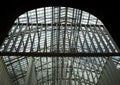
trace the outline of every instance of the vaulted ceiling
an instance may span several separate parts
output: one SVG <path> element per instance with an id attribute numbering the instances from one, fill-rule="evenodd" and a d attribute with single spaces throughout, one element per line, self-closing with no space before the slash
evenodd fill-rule
<path id="1" fill-rule="evenodd" d="M 66 7 L 64 6 L 75 8 L 86 11 L 92 14 L 102 21 L 108 30 L 115 41 L 120 48 L 120 39 L 119 35 L 120 37 L 119 28 L 119 21 L 118 21 L 120 17 L 118 11 L 119 13 L 119 8 L 116 1 L 112 2 L 113 1 L 109 0 L 109 2 L 104 1 L 100 0 L 51 0 L 53 1 L 49 0 L 12 0 L 9 2 L 5 0 L 6 1 L 1 0 L 0 5 L 1 5 L 0 8 L 1 13 L 0 14 L 1 14 L 0 19 L 1 22 L 0 23 L 1 24 L 0 27 L 0 44 L 2 43 L 5 37 L 7 37 L 8 32 L 16 18 L 20 15 L 29 10 L 31 10 L 35 8 L 45 7 L 52 6 L 62 6 Z"/>

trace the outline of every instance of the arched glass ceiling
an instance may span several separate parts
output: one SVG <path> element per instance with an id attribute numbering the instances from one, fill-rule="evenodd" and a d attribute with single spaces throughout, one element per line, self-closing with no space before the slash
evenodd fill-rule
<path id="1" fill-rule="evenodd" d="M 115 47 L 106 30 L 104 26 L 100 20 L 94 16 L 84 11 L 67 7 L 48 7 L 44 8 L 41 8 L 29 11 L 23 14 L 16 19 L 9 33 L 9 38 L 13 37 L 5 47 L 3 51 L 18 52 L 24 52 L 22 51 L 29 52 L 37 52 L 35 51 L 44 52 L 51 52 L 56 50 L 58 52 L 66 52 L 70 51 L 71 47 L 75 49 L 76 49 L 77 52 L 114 52 L 112 51 L 117 52 L 116 48 Z M 8 44 L 12 44 L 14 45 L 9 45 L 8 47 Z M 14 35 L 14 37 L 12 36 L 10 35 Z M 7 42 L 7 41 L 8 40 L 4 41 Z"/>
<path id="2" fill-rule="evenodd" d="M 76 24 L 77 21 L 77 24 L 92 24 L 97 25 L 95 24 L 102 25 L 102 22 L 94 16 L 92 14 L 88 13 L 87 12 L 72 8 L 68 7 L 69 8 L 63 7 L 57 7 L 53 8 L 51 7 L 47 7 L 45 8 L 41 8 L 32 10 L 25 13 L 21 15 L 20 15 L 18 19 L 16 19 L 15 23 L 28 23 L 33 24 L 37 23 L 42 24 L 57 24 L 55 23 L 64 24 Z M 28 19 L 29 17 L 29 21 Z"/>
<path id="3" fill-rule="evenodd" d="M 72 53 L 70 52 L 77 53 L 81 52 L 86 53 L 111 53 L 118 52 L 118 50 L 114 42 L 103 24 L 98 18 L 94 16 L 87 12 L 81 10 L 68 7 L 43 7 L 45 8 L 40 8 L 29 11 L 23 14 L 16 19 L 10 31 L 8 36 L 3 43 L 2 47 L 0 49 L 1 52 L 43 52 Z M 23 56 L 5 56 L 4 55 L 3 60 L 8 70 L 8 72 L 13 83 L 13 85 L 25 85 L 27 80 L 26 77 L 30 71 L 30 67 L 31 63 L 33 64 L 32 68 L 36 71 L 31 70 L 33 75 L 35 71 L 36 76 L 37 77 L 32 77 L 37 80 L 37 85 L 91 85 L 96 85 L 98 82 L 103 71 L 104 67 L 106 64 L 106 62 L 109 62 L 107 56 L 105 57 L 80 57 L 79 56 L 73 57 L 56 57 L 53 55 L 55 57 L 34 57 L 34 58 Z M 119 57 L 115 56 L 117 57 L 113 57 L 113 59 L 117 68 L 119 69 L 120 67 Z M 108 72 L 111 69 L 107 69 Z"/>

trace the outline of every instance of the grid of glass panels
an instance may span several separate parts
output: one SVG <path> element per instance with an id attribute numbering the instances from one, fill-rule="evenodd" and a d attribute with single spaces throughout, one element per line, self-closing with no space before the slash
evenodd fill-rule
<path id="1" fill-rule="evenodd" d="M 18 17 L 15 21 L 10 31 L 8 36 L 5 40 L 0 49 L 1 52 L 54 52 L 67 53 L 72 52 L 77 53 L 75 52 L 94 53 L 105 53 L 118 52 L 118 49 L 116 49 L 115 43 L 114 43 L 105 27 L 99 19 L 92 15 L 84 11 L 79 10 L 77 9 L 66 7 L 45 7 L 43 8 L 35 9 L 27 12 Z M 37 85 L 91 85 L 95 85 L 99 79 L 100 76 L 102 72 L 102 68 L 103 68 L 107 60 L 107 55 L 105 58 L 99 57 L 78 57 L 80 56 L 73 57 L 68 57 L 34 57 L 35 68 L 37 80 Z M 28 67 L 29 61 L 29 57 L 23 56 L 5 56 L 3 57 L 4 63 L 5 63 L 8 70 L 8 72 L 14 85 L 24 85 L 25 81 L 25 78 Z M 113 57 L 113 61 L 114 61 L 117 68 L 119 69 L 120 67 L 119 56 L 117 57 Z"/>

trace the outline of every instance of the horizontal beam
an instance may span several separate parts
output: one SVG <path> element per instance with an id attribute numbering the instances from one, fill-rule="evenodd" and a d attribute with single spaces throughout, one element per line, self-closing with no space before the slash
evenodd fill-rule
<path id="1" fill-rule="evenodd" d="M 120 56 L 120 53 L 59 53 L 45 52 L 0 52 L 0 56 L 26 56 L 30 57 L 28 56 L 37 57 L 105 57 L 116 56 Z"/>
<path id="2" fill-rule="evenodd" d="M 35 23 L 15 23 L 12 25 L 23 25 L 27 26 L 25 25 L 32 26 L 44 26 L 42 27 L 47 26 L 84 26 L 82 27 L 89 26 L 102 26 L 104 25 L 91 24 L 78 24 L 80 23 L 76 24 L 71 24 L 73 23 L 69 24 L 65 24 L 55 23 L 52 24 L 52 23 L 43 24 L 45 23 L 37 23 L 39 24 Z"/>

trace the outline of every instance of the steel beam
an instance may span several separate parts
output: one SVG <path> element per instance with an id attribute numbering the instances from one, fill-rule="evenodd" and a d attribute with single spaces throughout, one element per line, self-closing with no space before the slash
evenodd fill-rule
<path id="1" fill-rule="evenodd" d="M 120 56 L 120 53 L 60 53 L 46 52 L 0 52 L 0 56 L 26 56 L 39 57 L 107 57 L 116 56 Z"/>

